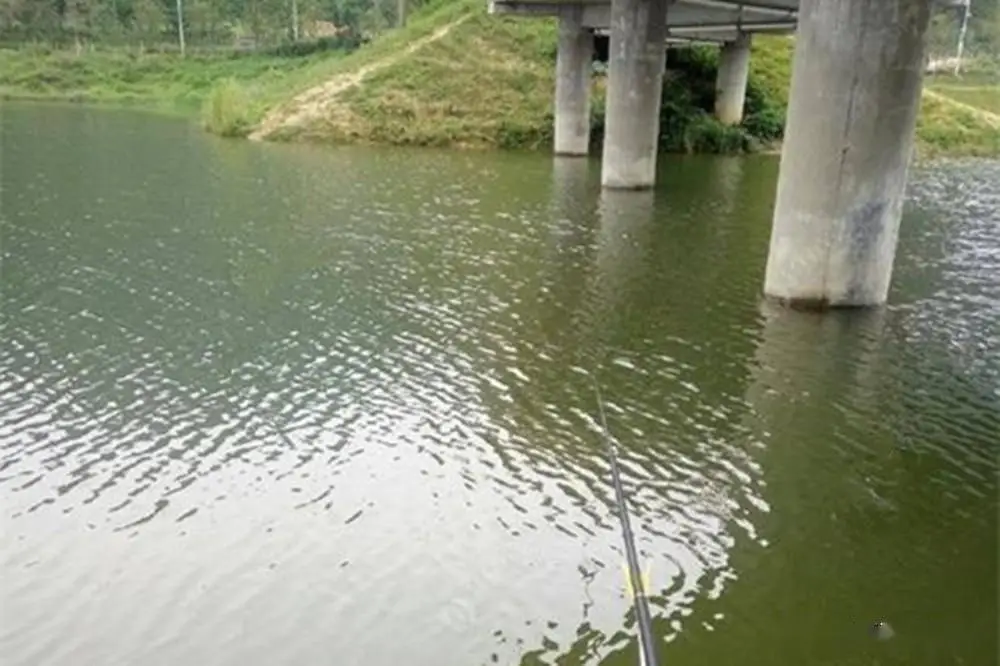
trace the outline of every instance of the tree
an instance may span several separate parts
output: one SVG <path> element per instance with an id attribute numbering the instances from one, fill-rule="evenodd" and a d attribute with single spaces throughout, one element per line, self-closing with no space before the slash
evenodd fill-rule
<path id="1" fill-rule="evenodd" d="M 166 22 L 166 17 L 161 4 L 155 0 L 134 0 L 132 7 L 133 15 L 133 31 L 141 43 L 157 41 L 164 29 Z"/>
<path id="2" fill-rule="evenodd" d="M 96 9 L 95 4 L 90 0 L 66 0 L 63 15 L 63 23 L 65 27 L 73 36 L 75 45 L 78 53 L 82 48 L 82 40 L 90 36 L 92 16 Z"/>
<path id="3" fill-rule="evenodd" d="M 189 45 L 230 43 L 234 36 L 251 36 L 255 44 L 260 45 L 288 40 L 297 41 L 305 37 L 307 25 L 314 27 L 317 21 L 333 23 L 339 30 L 372 34 L 405 22 L 407 13 L 421 4 L 419 0 L 0 0 L 0 36 L 9 41 L 40 39 L 58 43 L 68 38 L 80 48 L 84 42 L 137 43 L 142 45 L 175 40 L 183 53 Z"/>

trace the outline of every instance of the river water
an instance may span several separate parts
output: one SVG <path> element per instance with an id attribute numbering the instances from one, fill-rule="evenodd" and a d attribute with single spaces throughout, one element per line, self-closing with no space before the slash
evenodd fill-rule
<path id="1" fill-rule="evenodd" d="M 620 454 L 664 665 L 997 664 L 998 446 L 1000 427 L 1000 163 L 945 163 L 913 169 L 889 305 L 878 311 L 816 315 L 772 309 L 760 301 L 778 159 L 664 157 L 656 193 L 601 193 L 598 160 L 553 162 L 548 156 L 266 145 L 215 139 L 185 120 L 120 110 L 9 104 L 2 108 L 2 340 L 0 351 L 0 661 L 6 666 L 62 665 L 499 664 L 636 664 L 635 624 L 625 585 L 623 552 L 590 377 L 598 378 Z M 869 629 L 888 621 L 895 637 L 879 641 Z"/>

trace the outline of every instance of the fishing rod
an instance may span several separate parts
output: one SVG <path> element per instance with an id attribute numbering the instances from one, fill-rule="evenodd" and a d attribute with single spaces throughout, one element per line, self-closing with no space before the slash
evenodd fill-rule
<path id="1" fill-rule="evenodd" d="M 621 482 L 619 467 L 614 443 L 609 431 L 602 399 L 597 381 L 592 377 L 605 441 L 611 466 L 611 475 L 619 511 L 634 604 L 636 611 L 641 649 L 640 653 L 642 666 L 660 666 L 651 625 L 651 616 L 642 579 L 632 531 Z"/>

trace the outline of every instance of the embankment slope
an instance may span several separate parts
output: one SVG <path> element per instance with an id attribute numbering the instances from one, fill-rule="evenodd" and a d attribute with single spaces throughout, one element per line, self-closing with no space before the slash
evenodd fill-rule
<path id="1" fill-rule="evenodd" d="M 555 20 L 489 16 L 482 0 L 458 0 L 426 10 L 402 31 L 392 32 L 339 61 L 334 72 L 267 111 L 250 135 L 256 139 L 378 143 L 467 147 L 545 148 L 551 140 L 556 31 Z M 961 84 L 926 90 L 916 134 L 919 156 L 960 155 L 1000 156 L 1000 127 L 997 114 L 950 97 L 949 91 L 961 90 Z M 784 111 L 787 100 L 794 41 L 787 37 L 765 37 L 754 40 L 751 77 L 752 94 L 758 103 Z M 746 148 L 746 142 L 676 140 L 664 136 L 663 147 L 684 150 L 725 150 Z M 689 96 L 670 112 L 704 119 L 711 105 L 697 95 Z M 603 77 L 597 76 L 594 83 L 595 138 L 599 141 L 603 117 Z M 715 82 L 708 80 L 699 83 L 710 87 Z"/>

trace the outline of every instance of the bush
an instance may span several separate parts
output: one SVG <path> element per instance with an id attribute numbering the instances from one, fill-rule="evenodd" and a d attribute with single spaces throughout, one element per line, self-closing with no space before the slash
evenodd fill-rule
<path id="1" fill-rule="evenodd" d="M 553 121 L 550 115 L 548 121 L 539 125 L 519 123 L 511 120 L 503 120 L 496 129 L 496 144 L 500 147 L 506 149 L 534 149 L 540 146 L 551 144 L 553 138 L 552 133 Z"/>
<path id="2" fill-rule="evenodd" d="M 667 66 L 668 70 L 664 80 L 660 114 L 660 133 L 659 142 L 662 149 L 674 152 L 740 153 L 756 150 L 760 143 L 753 130 L 745 126 L 726 126 L 714 118 L 715 86 L 718 61 L 718 51 L 704 46 L 668 50 Z M 768 108 L 764 102 L 766 96 L 755 91 L 761 109 Z"/>
<path id="3" fill-rule="evenodd" d="M 783 135 L 785 120 L 785 110 L 781 103 L 768 93 L 761 83 L 751 77 L 747 87 L 744 117 L 742 125 L 749 133 L 761 141 L 768 142 L 780 139 Z"/>
<path id="4" fill-rule="evenodd" d="M 747 114 L 742 122 L 742 126 L 747 132 L 763 142 L 769 142 L 777 140 L 783 136 L 785 121 L 785 111 L 777 106 L 768 106 L 754 113 Z"/>
<path id="5" fill-rule="evenodd" d="M 252 127 L 254 115 L 251 98 L 245 88 L 232 79 L 226 79 L 212 90 L 205 102 L 202 115 L 204 129 L 221 136 L 232 137 L 246 136 Z"/>
<path id="6" fill-rule="evenodd" d="M 688 125 L 694 117 L 698 109 L 692 98 L 693 91 L 686 86 L 682 79 L 669 75 L 665 79 L 661 98 L 659 143 L 662 148 L 669 151 L 684 152 L 684 138 Z"/>
<path id="7" fill-rule="evenodd" d="M 685 128 L 681 139 L 684 152 L 693 153 L 719 153 L 723 154 L 749 152 L 756 149 L 758 145 L 754 138 L 744 127 L 725 125 L 710 115 L 702 113 L 690 119 Z"/>
<path id="8" fill-rule="evenodd" d="M 678 152 L 740 153 L 759 150 L 762 145 L 780 139 L 784 130 L 785 113 L 780 101 L 775 99 L 763 83 L 752 78 L 748 83 L 744 122 L 737 126 L 726 126 L 714 118 L 715 86 L 718 61 L 718 50 L 706 47 L 690 47 L 667 50 L 667 70 L 664 76 L 660 110 L 659 146 L 663 151 Z M 598 144 L 603 139 L 605 106 L 596 98 L 592 114 L 592 135 Z"/>
<path id="9" fill-rule="evenodd" d="M 718 51 L 714 48 L 702 46 L 668 49 L 666 61 L 667 75 L 664 81 L 664 93 L 673 96 L 683 94 L 693 106 L 710 112 L 714 106 L 716 77 L 718 64 Z"/>
<path id="10" fill-rule="evenodd" d="M 284 43 L 265 51 L 266 54 L 278 57 L 301 57 L 329 51 L 335 51 L 352 52 L 362 45 L 362 36 L 352 33 L 346 33 L 334 36 L 322 37 L 312 40 Z"/>

